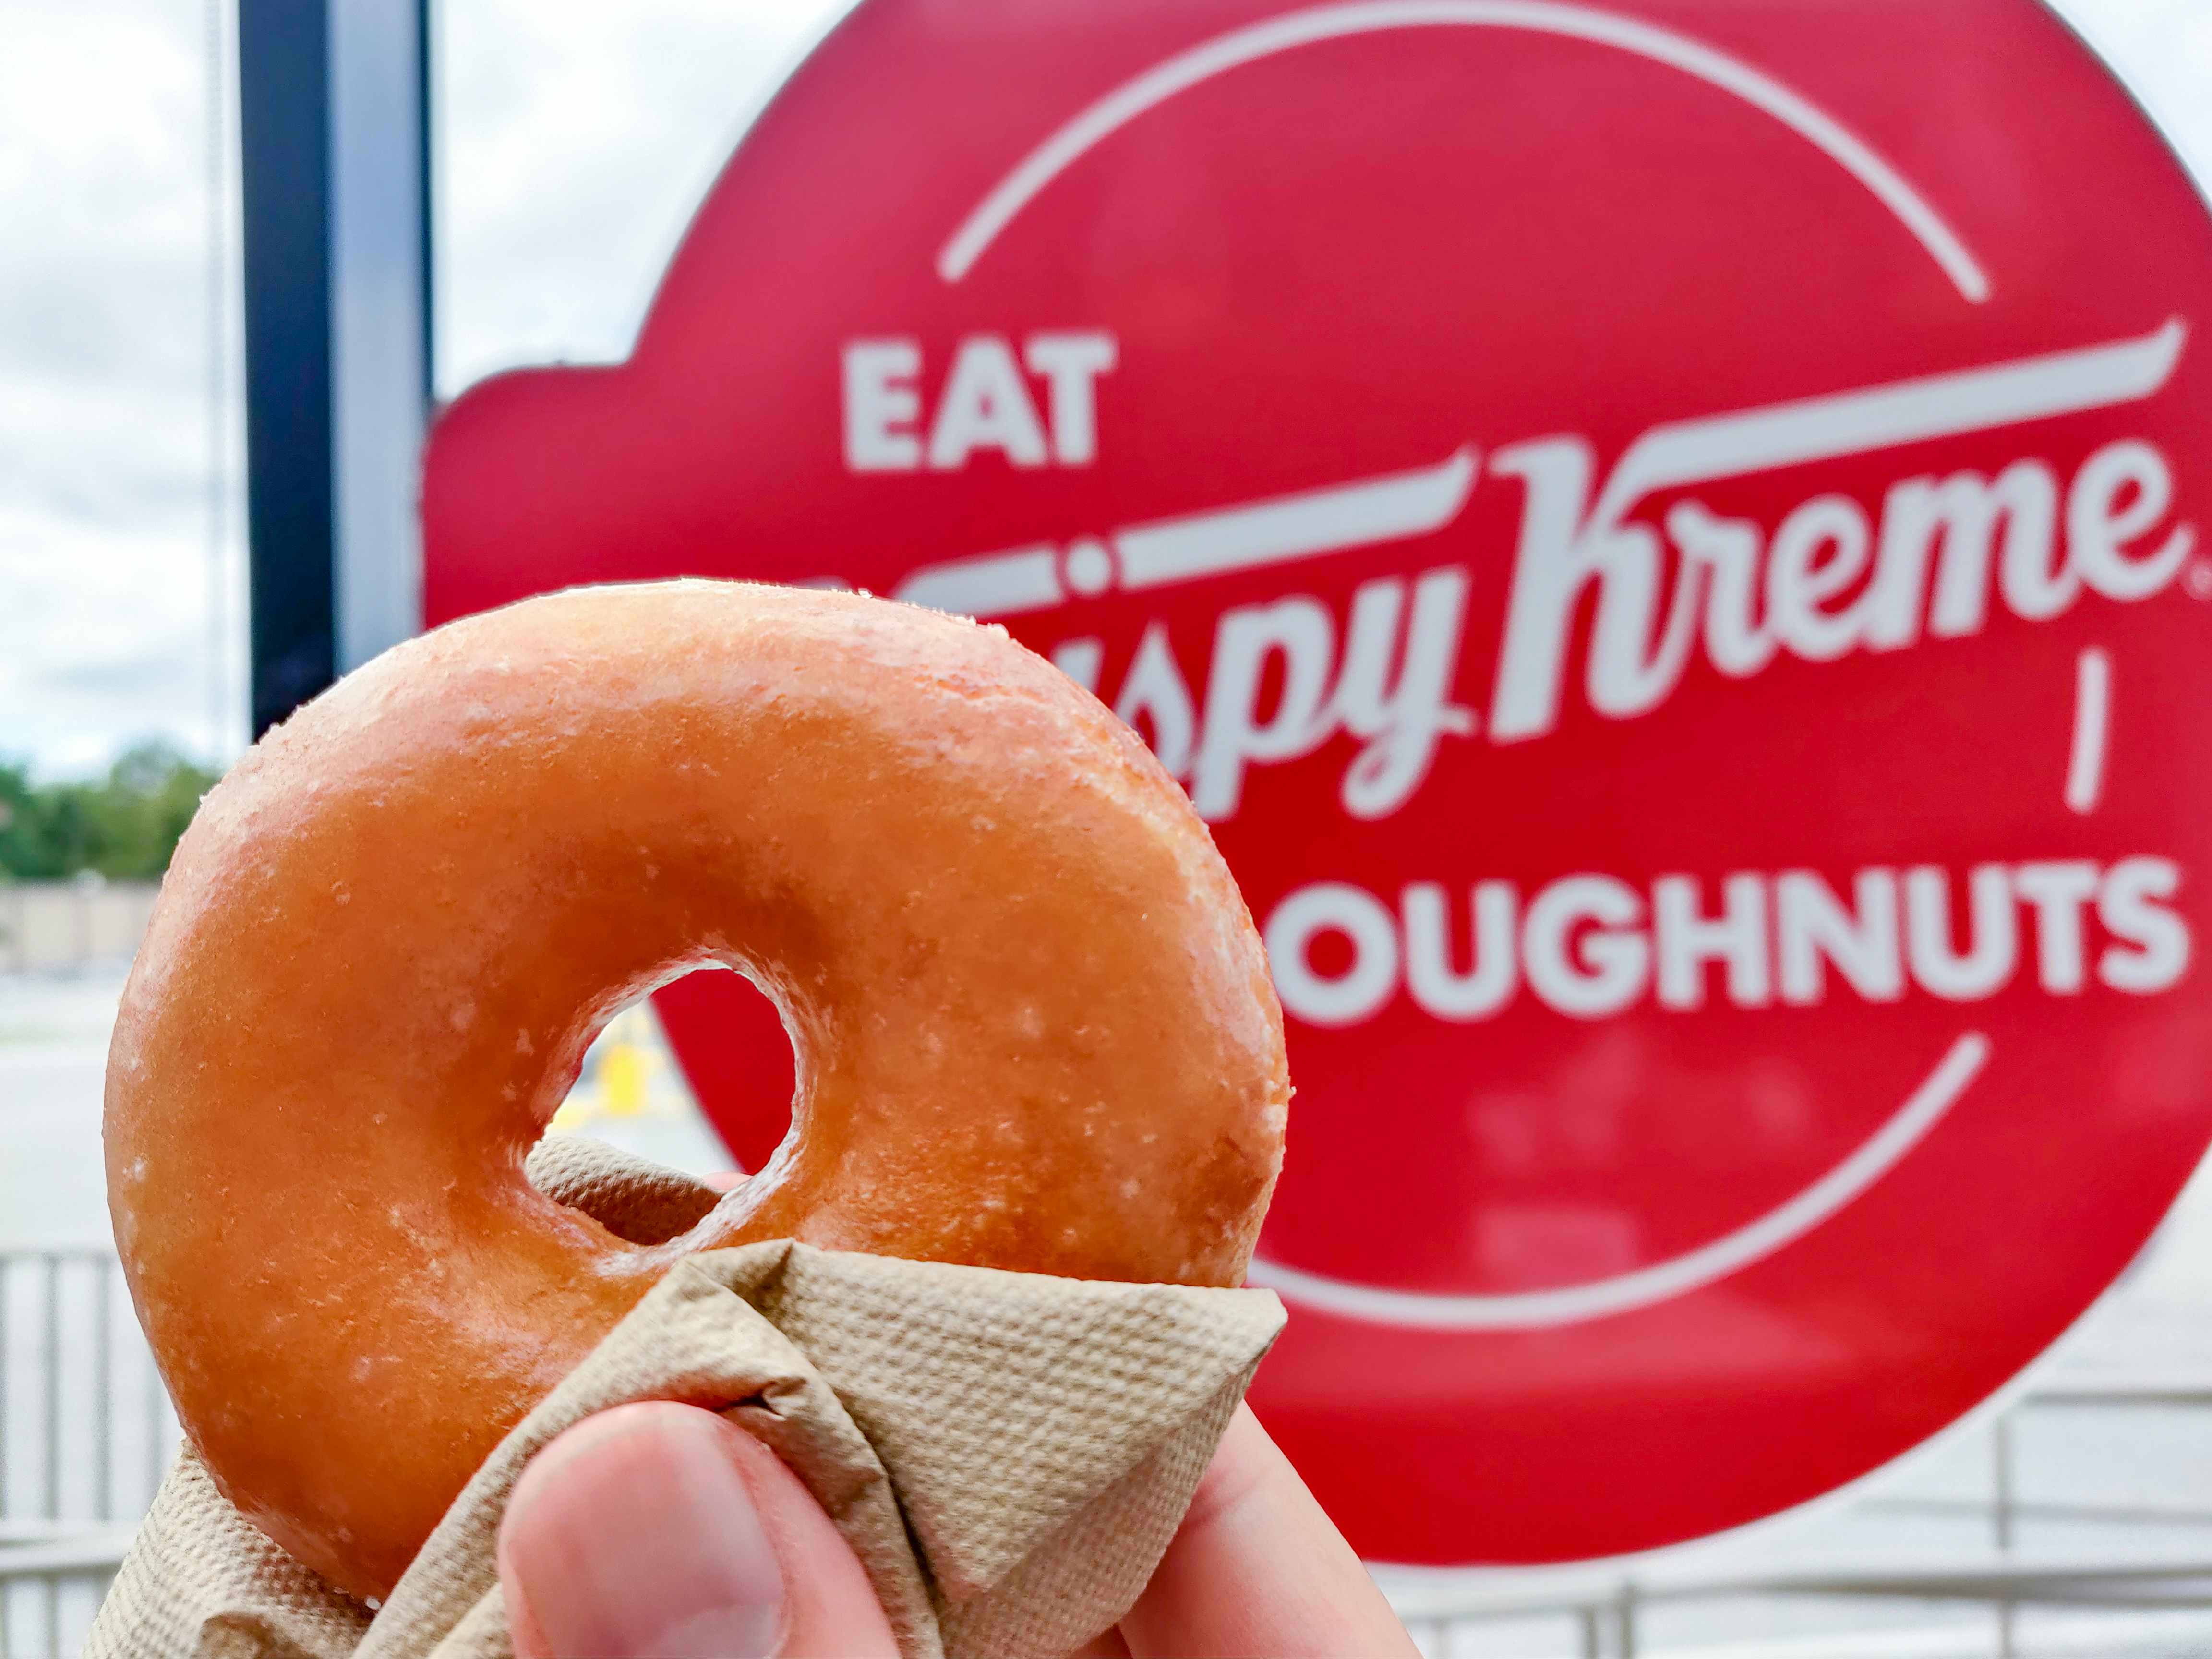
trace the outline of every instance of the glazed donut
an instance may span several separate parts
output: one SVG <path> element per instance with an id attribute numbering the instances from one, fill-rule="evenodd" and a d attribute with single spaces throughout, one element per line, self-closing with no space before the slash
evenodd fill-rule
<path id="1" fill-rule="evenodd" d="M 477 1465 L 680 1255 L 786 1236 L 830 1248 L 1085 1278 L 1228 1286 L 1240 1282 L 1279 1164 L 1289 1093 L 1279 1014 L 1250 918 L 1202 823 L 1141 743 L 1086 693 L 997 629 L 859 595 L 690 581 L 574 590 L 453 623 L 377 658 L 265 737 L 209 796 L 179 846 L 125 993 L 107 1068 L 105 1135 L 112 1217 L 131 1295 L 186 1432 L 228 1498 L 292 1555 L 358 1596 L 386 1593 Z M 776 1002 L 799 1060 L 791 1132 L 772 1160 L 687 1233 L 659 1247 L 629 1245 L 528 1184 L 523 1160 L 576 1076 L 590 1037 L 621 1005 L 694 966 L 720 962 L 742 970 Z"/>

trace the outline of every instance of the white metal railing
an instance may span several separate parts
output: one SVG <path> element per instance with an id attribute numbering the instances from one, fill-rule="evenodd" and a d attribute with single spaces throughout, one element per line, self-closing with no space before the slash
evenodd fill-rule
<path id="1" fill-rule="evenodd" d="M 1972 1605 L 1995 1614 L 1988 1651 L 2008 1659 L 2015 1651 L 2016 1618 L 2022 1609 L 2045 1607 L 2138 1611 L 2212 1610 L 2212 1552 L 2199 1559 L 2095 1565 L 2000 1564 L 1964 1571 L 1942 1569 L 1786 1573 L 1642 1583 L 1628 1579 L 1607 1590 L 1545 1591 L 1489 1590 L 1441 1599 L 1400 1600 L 1401 1613 L 1424 1653 L 1440 1656 L 1457 1650 L 1462 1637 L 1481 1626 L 1555 1619 L 1571 1630 L 1574 1650 L 1587 1659 L 1638 1655 L 1643 1620 L 1652 1609 L 1688 1603 L 1813 1598 Z M 1893 1650 L 1881 1631 L 1852 1632 L 1851 1651 L 1870 1656 Z M 2202 1646 L 2190 1650 L 2212 1652 L 2212 1626 L 2208 1626 Z"/>
<path id="2" fill-rule="evenodd" d="M 2202 1411 L 2212 1407 L 2212 1378 L 2143 1377 L 2053 1384 L 2027 1394 L 1996 1423 L 1986 1498 L 1876 1496 L 1860 1500 L 1862 1510 L 1985 1516 L 1994 1557 L 1978 1565 L 1692 1576 L 1656 1574 L 1558 1588 L 1508 1579 L 1390 1587 L 1416 1640 L 1432 1656 L 1489 1650 L 1506 1632 L 1524 1632 L 1528 1648 L 1607 1659 L 1644 1650 L 1652 1613 L 1694 1604 L 1799 1600 L 1904 1602 L 1987 1609 L 1985 1653 L 2012 1654 L 2018 1620 L 2027 1610 L 2069 1607 L 2100 1615 L 2212 1608 L 2212 1547 L 2126 1559 L 2006 1560 L 2022 1522 L 2045 1520 L 2212 1524 L 2212 1507 L 2028 1502 L 2017 1491 L 2015 1429 L 2027 1414 L 2086 1407 Z M 0 1659 L 74 1652 L 173 1452 L 179 1433 L 108 1251 L 91 1249 L 0 1251 Z M 1879 1632 L 1861 1631 L 1833 1651 L 1893 1652 Z M 2093 1632 L 2119 1629 L 2107 1622 L 2076 1639 L 2087 1650 L 2113 1650 Z M 2212 1618 L 2185 1650 L 2212 1654 Z"/>
<path id="3" fill-rule="evenodd" d="M 2057 1520 L 2130 1524 L 2188 1523 L 2212 1529 L 2212 1507 L 2030 1501 L 2018 1493 L 2016 1428 L 2030 1414 L 2070 1408 L 2202 1410 L 2212 1405 L 2212 1380 L 2160 1376 L 2053 1383 L 2027 1391 L 1993 1421 L 1989 1494 L 1981 1499 L 1874 1495 L 1857 1501 L 1861 1512 L 1930 1513 L 1985 1518 L 1995 1559 L 1970 1565 L 1901 1566 L 1893 1562 L 1831 1570 L 1708 1574 L 1674 1572 L 1548 1588 L 1489 1577 L 1461 1586 L 1433 1580 L 1421 1588 L 1392 1585 L 1394 1601 L 1424 1653 L 1441 1656 L 1462 1651 L 1471 1634 L 1486 1627 L 1552 1623 L 1558 1651 L 1603 1659 L 1643 1652 L 1647 1615 L 1660 1608 L 1733 1601 L 1877 1601 L 1984 1608 L 1991 1614 L 1983 1652 L 2009 1659 L 2018 1651 L 2020 1615 L 2030 1609 L 2066 1608 L 2135 1613 L 2212 1610 L 2212 1538 L 2200 1549 L 2132 1559 L 2008 1560 L 2023 1520 Z M 1905 1650 L 1894 1632 L 1854 1631 L 1828 1651 L 1868 1656 Z M 2160 1653 L 2212 1654 L 2212 1619 L 2181 1648 L 2160 1646 Z M 2118 1632 L 2101 1638 L 2092 1628 L 2063 1651 L 2112 1651 Z M 1911 1631 L 1910 1651 L 1929 1651 L 1926 1631 Z"/>
<path id="4" fill-rule="evenodd" d="M 109 1251 L 90 1248 L 0 1252 L 0 1658 L 74 1652 L 174 1450 L 176 1425 L 123 1291 L 119 1266 Z"/>

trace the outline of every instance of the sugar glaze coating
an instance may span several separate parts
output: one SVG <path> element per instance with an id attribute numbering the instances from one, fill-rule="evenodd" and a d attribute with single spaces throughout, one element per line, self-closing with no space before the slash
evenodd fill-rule
<path id="1" fill-rule="evenodd" d="M 229 1498 L 293 1555 L 357 1595 L 384 1594 L 483 1455 L 681 1255 L 787 1236 L 822 1246 L 1086 1278 L 1229 1285 L 1240 1282 L 1279 1162 L 1289 1091 L 1279 1011 L 1249 916 L 1203 824 L 1141 744 L 1089 696 L 998 629 L 863 597 L 714 581 L 577 589 L 453 623 L 379 657 L 267 736 L 210 795 L 179 848 L 125 994 L 106 1073 L 106 1152 L 114 1232 L 135 1303 L 187 1432 Z M 793 1130 L 774 1159 L 683 1237 L 650 1249 L 627 1243 L 529 1186 L 522 1164 L 610 1013 L 655 983 L 715 959 L 741 968 L 777 1000 L 799 1060 Z"/>

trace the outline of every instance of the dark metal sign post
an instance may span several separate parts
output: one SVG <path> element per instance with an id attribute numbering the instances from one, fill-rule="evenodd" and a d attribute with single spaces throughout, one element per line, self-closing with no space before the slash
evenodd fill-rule
<path id="1" fill-rule="evenodd" d="M 427 98 L 428 0 L 239 0 L 252 720 L 257 737 L 343 672 L 420 629 L 419 459 L 431 388 Z"/>

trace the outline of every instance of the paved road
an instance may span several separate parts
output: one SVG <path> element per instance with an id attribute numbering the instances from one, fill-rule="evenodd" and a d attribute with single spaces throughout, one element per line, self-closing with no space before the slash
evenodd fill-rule
<path id="1" fill-rule="evenodd" d="M 122 975 L 112 963 L 81 974 L 46 978 L 0 975 L 0 1247 L 35 1247 L 103 1243 L 107 1234 L 99 1133 L 100 1091 L 107 1040 Z"/>

